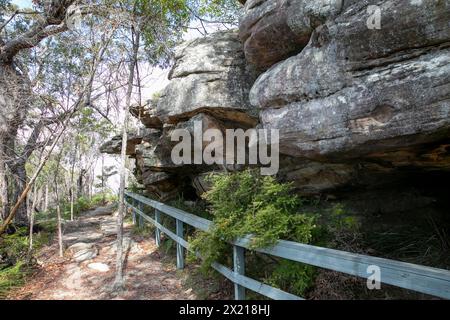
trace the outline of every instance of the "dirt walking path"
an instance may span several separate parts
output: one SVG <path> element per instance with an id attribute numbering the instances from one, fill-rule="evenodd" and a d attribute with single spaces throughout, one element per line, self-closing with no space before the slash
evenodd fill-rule
<path id="1" fill-rule="evenodd" d="M 114 280 L 116 251 L 115 236 L 116 229 L 115 224 L 116 218 L 113 207 L 102 207 L 86 213 L 77 221 L 67 223 L 64 233 L 64 241 L 67 248 L 63 259 L 58 257 L 56 243 L 43 249 L 38 257 L 41 268 L 31 279 L 27 281 L 27 285 L 14 294 L 13 299 L 54 300 L 103 300 L 108 299 L 159 300 L 180 299 L 191 300 L 197 298 L 191 290 L 183 288 L 181 277 L 177 275 L 176 267 L 162 263 L 154 242 L 150 239 L 136 240 L 131 235 L 131 225 L 125 225 L 124 245 L 126 250 L 125 270 L 126 290 L 118 294 L 112 290 L 112 284 Z"/>

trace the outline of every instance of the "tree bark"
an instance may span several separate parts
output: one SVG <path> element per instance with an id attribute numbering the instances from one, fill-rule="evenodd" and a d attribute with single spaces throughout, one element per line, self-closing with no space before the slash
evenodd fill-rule
<path id="1" fill-rule="evenodd" d="M 62 224 L 61 213 L 60 200 L 58 187 L 58 183 L 56 181 L 55 184 L 55 192 L 56 202 L 57 222 L 58 239 L 59 255 L 61 257 L 63 257 L 63 245 Z"/>
<path id="2" fill-rule="evenodd" d="M 80 174 L 77 181 L 77 197 L 80 198 L 84 196 L 84 190 L 83 186 L 85 182 L 84 181 L 85 176 L 87 172 L 86 171 L 85 169 L 81 169 L 80 172 Z"/>
<path id="3" fill-rule="evenodd" d="M 16 203 L 20 197 L 21 194 L 27 184 L 27 176 L 25 166 L 25 161 L 20 161 L 16 165 L 12 167 L 11 173 L 13 177 L 14 181 L 13 191 L 11 199 L 12 203 Z M 15 219 L 15 223 L 19 225 L 29 225 L 28 214 L 27 201 L 23 201 L 23 203 L 19 207 L 16 214 Z"/>
<path id="4" fill-rule="evenodd" d="M 1 152 L 0 157 L 3 164 L 0 164 L 3 175 L 2 184 L 6 187 L 2 191 L 2 198 L 5 198 L 7 205 L 3 210 L 9 210 L 10 204 L 16 202 L 26 183 L 25 161 L 20 156 L 16 154 L 16 141 L 19 127 L 24 121 L 31 98 L 32 94 L 29 80 L 25 74 L 19 71 L 18 67 L 12 63 L 0 63 L 0 140 Z M 18 210 L 16 222 L 23 223 L 27 223 L 27 218 L 26 203 L 22 203 Z M 11 176 L 10 185 L 6 176 L 6 166 Z"/>
<path id="5" fill-rule="evenodd" d="M 10 208 L 8 194 L 8 179 L 6 170 L 7 170 L 5 162 L 0 158 L 0 201 L 1 207 L 0 216 L 0 220 L 3 221 L 5 220 L 9 212 Z"/>
<path id="6" fill-rule="evenodd" d="M 33 248 L 33 242 L 34 228 L 34 224 L 36 213 L 36 204 L 40 202 L 42 195 L 42 189 L 39 189 L 36 193 L 36 186 L 35 184 L 34 191 L 33 200 L 31 206 L 30 218 L 29 243 L 29 255 L 31 255 Z"/>
<path id="7" fill-rule="evenodd" d="M 133 90 L 135 67 L 137 59 L 139 47 L 140 33 L 135 31 L 134 27 L 132 27 L 131 31 L 133 55 L 129 65 L 129 75 L 127 92 L 126 97 L 126 102 L 123 107 L 124 117 L 123 124 L 121 157 L 120 180 L 119 203 L 119 208 L 117 218 L 117 246 L 116 269 L 116 276 L 114 286 L 117 290 L 122 290 L 124 286 L 123 273 L 123 220 L 125 213 L 124 195 L 126 184 L 126 164 L 127 156 L 126 156 L 129 115 L 129 110 L 131 103 L 131 98 Z"/>
<path id="8" fill-rule="evenodd" d="M 59 255 L 61 257 L 63 257 L 63 244 L 62 225 L 60 201 L 61 201 L 59 194 L 58 181 L 58 174 L 63 150 L 61 150 L 58 156 L 56 170 L 54 178 L 54 186 L 56 202 L 57 224 L 58 237 Z"/>
<path id="9" fill-rule="evenodd" d="M 78 147 L 78 141 L 75 142 L 75 147 L 72 159 L 71 171 L 70 186 L 70 209 L 71 221 L 74 221 L 74 197 L 75 192 L 74 181 L 74 174 L 75 168 L 76 158 Z"/>
<path id="10" fill-rule="evenodd" d="M 43 211 L 46 212 L 48 211 L 49 197 L 49 191 L 48 184 L 46 184 L 45 187 L 45 193 L 44 206 Z"/>
<path id="11" fill-rule="evenodd" d="M 101 157 L 101 180 L 102 198 L 102 203 L 105 204 L 106 202 L 105 185 L 105 179 L 104 158 L 104 154 L 102 154 Z"/>

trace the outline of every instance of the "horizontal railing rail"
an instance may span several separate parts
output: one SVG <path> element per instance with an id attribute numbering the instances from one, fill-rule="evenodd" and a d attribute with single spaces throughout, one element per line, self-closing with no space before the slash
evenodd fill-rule
<path id="1" fill-rule="evenodd" d="M 301 298 L 245 276 L 245 253 L 246 249 L 298 262 L 367 279 L 372 274 L 371 267 L 375 266 L 379 269 L 382 283 L 387 284 L 446 299 L 450 299 L 450 271 L 387 259 L 369 256 L 282 240 L 270 248 L 256 249 L 250 248 L 251 236 L 233 241 L 233 270 L 214 262 L 212 267 L 235 284 L 235 299 L 240 300 L 245 299 L 245 288 L 249 289 L 272 299 L 292 300 Z M 184 223 L 202 231 L 209 232 L 213 222 L 134 193 L 126 191 L 126 204 L 133 212 L 133 221 L 141 225 L 144 219 L 156 226 L 156 244 L 160 245 L 161 231 L 177 243 L 177 268 L 184 269 L 184 249 L 190 250 L 189 244 L 184 238 Z M 176 232 L 172 232 L 161 224 L 161 213 L 168 215 L 176 220 Z M 145 204 L 155 209 L 155 219 L 148 216 L 143 209 Z M 136 214 L 141 218 L 136 220 Z M 129 202 L 130 198 L 133 203 Z"/>

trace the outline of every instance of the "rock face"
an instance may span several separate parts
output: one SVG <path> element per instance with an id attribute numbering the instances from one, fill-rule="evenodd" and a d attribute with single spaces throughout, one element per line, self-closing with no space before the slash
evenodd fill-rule
<path id="1" fill-rule="evenodd" d="M 117 136 L 115 137 L 114 137 L 109 141 L 104 144 L 100 147 L 100 151 L 103 153 L 110 154 L 120 154 L 122 147 L 122 136 Z M 129 134 L 127 142 L 127 149 L 126 154 L 129 156 L 134 156 L 136 147 L 138 145 L 141 143 L 144 135 Z"/>
<path id="2" fill-rule="evenodd" d="M 169 75 L 171 82 L 160 95 L 142 106 L 133 106 L 130 111 L 148 130 L 140 136 L 131 136 L 128 154 L 136 159 L 136 176 L 149 192 L 156 195 L 162 200 L 193 191 L 192 186 L 200 193 L 209 187 L 204 178 L 208 172 L 223 168 L 203 165 L 175 165 L 170 157 L 175 143 L 171 141 L 171 133 L 180 127 L 192 131 L 194 121 L 201 121 L 204 129 L 213 128 L 218 129 L 259 127 L 280 130 L 280 150 L 282 154 L 279 177 L 292 182 L 302 194 L 323 194 L 382 188 L 386 184 L 397 185 L 415 174 L 419 176 L 431 171 L 450 172 L 450 5 L 449 1 L 363 0 L 321 0 L 315 1 L 293 0 L 250 0 L 245 3 L 239 31 L 220 32 L 185 43 L 176 50 L 175 63 Z M 120 153 L 120 136 L 103 147 L 104 152 Z M 380 29 L 373 28 L 374 12 L 381 12 Z"/>
<path id="3" fill-rule="evenodd" d="M 243 16 L 240 22 L 240 37 L 243 43 L 246 56 L 249 62 L 261 69 L 266 69 L 274 64 L 299 52 L 308 44 L 312 33 L 316 27 L 321 25 L 329 18 L 337 15 L 344 7 L 355 1 L 345 1 L 345 6 L 343 0 L 317 0 L 313 1 L 297 0 L 250 0 L 246 2 Z"/>
<path id="4" fill-rule="evenodd" d="M 380 4 L 383 15 L 382 30 L 368 30 L 366 8 L 371 1 L 360 1 L 348 8 L 337 17 L 316 29 L 308 45 L 301 53 L 278 64 L 262 75 L 256 82 L 251 92 L 251 102 L 262 109 L 261 120 L 265 127 L 281 129 L 281 151 L 292 156 L 314 159 L 345 158 L 356 158 L 430 143 L 447 138 L 450 125 L 450 27 L 448 22 L 450 15 L 450 6 L 449 2 L 428 1 L 416 6 L 415 2 L 393 1 L 384 1 Z M 397 18 L 398 12 L 402 12 L 402 19 Z"/>
<path id="5" fill-rule="evenodd" d="M 243 18 L 243 31 L 247 30 L 245 22 L 253 17 L 253 11 L 260 11 L 271 4 L 277 14 L 264 15 L 258 23 L 263 23 L 268 16 L 277 23 L 287 23 L 292 20 L 289 15 L 302 15 L 297 26 L 305 21 L 318 22 L 296 30 L 296 35 L 309 33 L 307 44 L 299 53 L 280 62 L 261 75 L 255 83 L 250 94 L 251 104 L 261 109 L 261 122 L 265 128 L 280 129 L 280 149 L 282 153 L 298 158 L 335 163 L 353 161 L 379 160 L 386 161 L 389 166 L 416 166 L 430 168 L 449 168 L 450 90 L 450 3 L 443 1 L 373 1 L 365 0 L 353 2 L 326 1 L 329 5 L 320 19 L 315 19 L 321 2 L 291 1 L 260 1 L 261 5 L 252 9 L 252 1 L 246 3 L 247 16 Z M 369 30 L 367 23 L 370 17 L 367 7 L 374 4 L 378 5 L 381 11 L 381 29 Z M 261 59 L 246 49 L 246 53 L 250 63 L 255 59 L 265 63 L 265 54 L 273 51 L 260 49 Z M 250 35 L 269 41 L 268 36 L 254 26 Z M 288 4 L 292 6 L 297 5 L 300 9 L 293 13 L 285 8 Z"/>
<path id="6" fill-rule="evenodd" d="M 178 165 L 173 162 L 171 155 L 173 148 L 178 142 L 171 141 L 172 132 L 177 129 L 186 129 L 192 134 L 194 130 L 194 122 L 202 123 L 203 132 L 209 129 L 217 129 L 224 133 L 227 128 L 248 128 L 256 126 L 258 119 L 257 109 L 251 106 L 249 99 L 250 88 L 256 79 L 256 72 L 247 64 L 237 31 L 227 31 L 212 34 L 206 37 L 184 43 L 176 50 L 175 63 L 169 75 L 170 82 L 160 95 L 141 106 L 132 106 L 130 112 L 147 128 L 140 136 L 132 135 L 130 137 L 127 154 L 136 159 L 136 176 L 139 182 L 143 184 L 148 192 L 162 200 L 172 199 L 182 192 L 186 197 L 197 189 L 199 194 L 203 191 L 201 182 L 206 172 L 221 169 L 214 166 L 182 164 Z M 121 137 L 116 137 L 100 148 L 103 153 L 119 154 L 121 149 Z"/>
<path id="7" fill-rule="evenodd" d="M 175 58 L 176 62 L 169 75 L 170 82 L 157 103 L 156 114 L 166 123 L 176 123 L 188 119 L 201 112 L 208 113 L 219 119 L 231 121 L 251 126 L 257 124 L 257 112 L 250 106 L 248 92 L 256 77 L 256 73 L 247 66 L 241 44 L 236 32 L 219 32 L 211 36 L 190 41 L 179 47 L 176 51 Z"/>
<path id="8" fill-rule="evenodd" d="M 260 122 L 263 128 L 280 130 L 280 152 L 287 156 L 280 165 L 280 177 L 293 182 L 301 193 L 328 195 L 346 198 L 353 197 L 365 205 L 355 207 L 370 214 L 389 213 L 428 207 L 424 212 L 430 209 L 430 201 L 421 201 L 432 195 L 434 205 L 448 201 L 439 195 L 450 170 L 450 1 L 361 0 L 357 1 L 250 0 L 246 2 L 243 16 L 240 23 L 240 35 L 248 62 L 264 71 L 255 82 L 250 93 L 251 104 L 260 110 Z M 380 13 L 380 30 L 376 25 L 377 13 Z M 416 198 L 421 204 L 406 200 Z"/>
<path id="9" fill-rule="evenodd" d="M 156 113 L 156 109 L 157 99 L 147 101 L 147 104 L 143 105 L 144 106 L 135 105 L 130 108 L 130 113 L 136 118 L 140 120 L 145 127 L 150 128 L 158 129 L 162 129 L 163 125 L 161 120 Z"/>

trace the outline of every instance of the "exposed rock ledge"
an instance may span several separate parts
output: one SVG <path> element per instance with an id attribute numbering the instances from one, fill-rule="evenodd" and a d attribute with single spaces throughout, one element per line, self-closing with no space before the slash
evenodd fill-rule
<path id="1" fill-rule="evenodd" d="M 171 134 L 175 129 L 184 128 L 192 131 L 194 121 L 201 121 L 205 130 L 213 128 L 224 132 L 229 128 L 248 128 L 256 126 L 258 119 L 258 113 L 256 108 L 251 107 L 249 100 L 249 91 L 256 78 L 256 72 L 247 65 L 241 44 L 236 31 L 216 32 L 203 38 L 184 43 L 176 50 L 175 63 L 169 75 L 170 82 L 158 98 L 153 99 L 142 106 L 133 106 L 130 111 L 146 128 L 139 137 L 134 135 L 130 137 L 127 154 L 136 159 L 136 174 L 139 181 L 146 187 L 147 191 L 163 200 L 175 197 L 181 192 L 188 193 L 197 189 L 200 194 L 204 191 L 204 173 L 212 170 L 221 169 L 213 166 L 199 165 L 175 165 L 171 159 L 171 151 L 176 143 L 171 141 Z M 102 152 L 113 154 L 121 153 L 121 136 L 114 138 L 102 147 Z"/>
<path id="2" fill-rule="evenodd" d="M 373 1 L 363 0 L 349 6 L 335 18 L 316 28 L 307 46 L 298 54 L 279 63 L 258 78 L 251 91 L 251 101 L 254 106 L 262 109 L 261 122 L 265 128 L 280 129 L 280 148 L 283 153 L 296 157 L 322 161 L 342 161 L 368 159 L 382 159 L 396 165 L 449 168 L 450 92 L 450 3 L 439 1 L 422 1 L 420 5 L 412 1 Z M 367 6 L 375 3 L 381 7 L 382 17 L 382 30 L 368 30 L 366 23 L 368 18 Z"/>
<path id="3" fill-rule="evenodd" d="M 171 81 L 160 97 L 130 110 L 149 130 L 141 137 L 133 137 L 127 153 L 136 158 L 138 178 L 149 191 L 164 200 L 195 187 L 199 194 L 207 188 L 204 178 L 206 173 L 219 168 L 204 165 L 175 166 L 169 156 L 173 145 L 169 134 L 178 127 L 190 128 L 193 120 L 201 120 L 206 128 L 246 128 L 256 126 L 259 111 L 260 126 L 280 129 L 280 149 L 283 154 L 279 177 L 293 182 L 300 192 L 308 194 L 350 194 L 375 190 L 389 192 L 385 185 L 395 188 L 406 185 L 417 176 L 427 176 L 431 171 L 434 179 L 450 169 L 450 57 L 450 3 L 443 1 L 407 1 L 394 0 L 372 1 L 305 1 L 251 0 L 246 3 L 239 36 L 245 43 L 240 45 L 236 32 L 221 32 L 183 44 L 177 51 L 175 64 L 170 74 Z M 382 30 L 368 30 L 366 23 L 368 18 L 367 7 L 373 3 L 382 7 Z M 120 152 L 120 136 L 105 150 L 112 153 Z M 255 72 L 250 65 L 267 70 L 255 81 Z"/>

